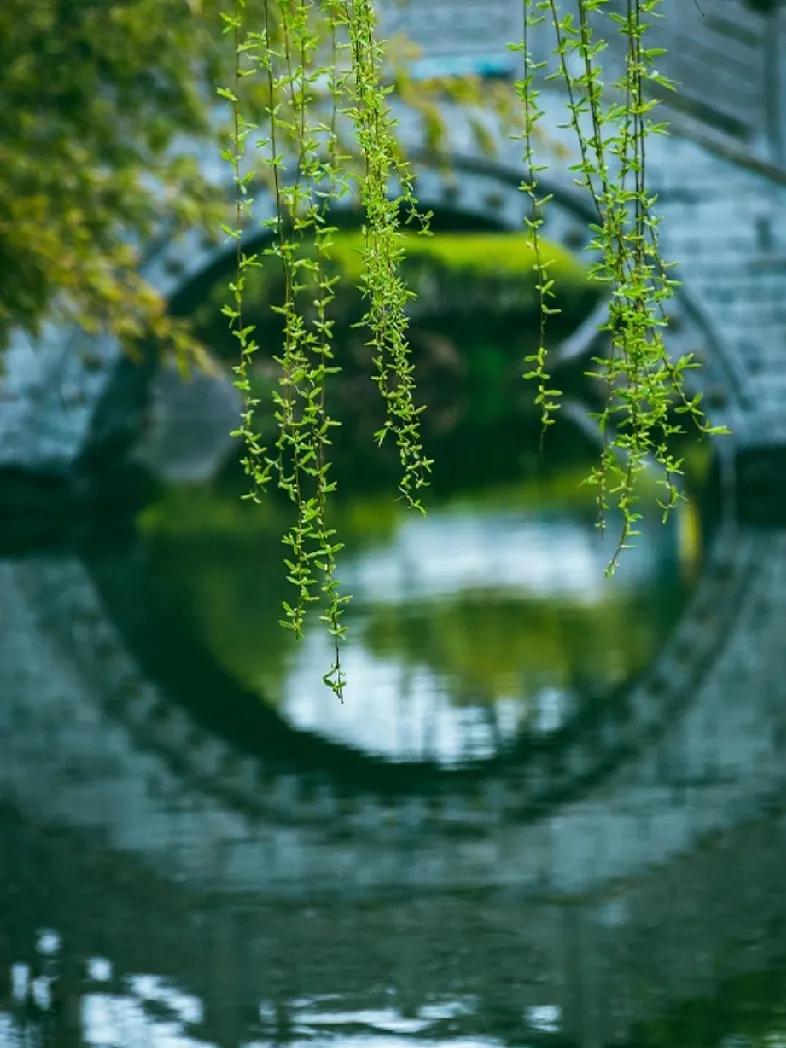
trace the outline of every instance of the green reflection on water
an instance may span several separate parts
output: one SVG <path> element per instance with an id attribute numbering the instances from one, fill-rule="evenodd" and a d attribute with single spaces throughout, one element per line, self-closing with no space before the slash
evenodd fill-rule
<path id="1" fill-rule="evenodd" d="M 737 1048 L 784 1048 L 786 1044 L 786 967 L 781 965 L 724 979 L 712 997 L 692 999 L 668 1011 L 652 1022 L 638 1024 L 629 1043 L 637 1048 Z M 660 1003 L 659 995 L 654 994 L 654 1011 Z"/>
<path id="2" fill-rule="evenodd" d="M 523 731 L 543 735 L 560 729 L 588 703 L 606 702 L 653 659 L 678 614 L 696 559 L 695 511 L 689 506 L 665 528 L 654 513 L 645 518 L 640 548 L 631 551 L 617 579 L 602 577 L 612 539 L 603 542 L 595 526 L 591 493 L 579 484 L 587 463 L 576 454 L 521 481 L 457 490 L 436 500 L 426 519 L 410 514 L 388 496 L 360 490 L 337 501 L 334 520 L 346 544 L 339 574 L 354 598 L 346 618 L 350 632 L 343 654 L 350 679 L 346 704 L 339 717 L 319 681 L 329 658 L 328 641 L 316 616 L 301 644 L 279 628 L 280 602 L 286 595 L 280 540 L 287 510 L 273 497 L 257 509 L 221 489 L 173 489 L 139 520 L 153 574 L 169 605 L 188 609 L 200 641 L 225 671 L 282 712 L 293 723 L 394 758 L 430 757 L 448 761 L 488 755 Z M 474 739 L 468 748 L 458 737 L 468 734 Z"/>
<path id="3" fill-rule="evenodd" d="M 272 494 L 259 509 L 239 501 L 243 481 L 230 476 L 225 487 L 173 491 L 143 514 L 141 528 L 163 602 L 186 609 L 199 641 L 222 668 L 295 725 L 387 757 L 452 761 L 491 755 L 524 732 L 540 736 L 561 730 L 589 704 L 608 702 L 653 659 L 678 614 L 697 554 L 690 506 L 664 529 L 653 512 L 644 518 L 641 548 L 630 553 L 618 577 L 607 582 L 602 575 L 615 544 L 611 530 L 604 543 L 595 525 L 594 489 L 581 485 L 597 456 L 597 448 L 563 422 L 539 455 L 539 420 L 521 373 L 539 329 L 530 255 L 519 235 L 438 229 L 434 238 L 411 237 L 408 275 L 418 289 L 410 333 L 420 395 L 429 407 L 423 417 L 425 447 L 435 461 L 426 519 L 415 518 L 392 499 L 400 470 L 394 446 L 374 447 L 381 407 L 369 383 L 370 356 L 365 335 L 354 326 L 365 308 L 357 294 L 341 293 L 335 304 L 336 354 L 343 371 L 329 387 L 329 407 L 343 422 L 333 435 L 331 476 L 339 485 L 330 520 L 345 545 L 338 578 L 353 598 L 345 617 L 350 632 L 341 657 L 350 681 L 340 713 L 319 682 L 332 660 L 329 641 L 316 615 L 301 644 L 279 628 L 281 601 L 290 597 L 281 564 L 288 509 Z M 574 330 L 597 301 L 581 261 L 553 245 L 549 247 L 561 310 L 549 326 L 552 346 Z M 254 391 L 265 404 L 277 374 L 268 350 L 281 336 L 264 305 L 277 294 L 278 270 L 262 267 L 249 287 L 249 310 L 262 348 L 255 361 Z M 219 357 L 231 351 L 231 337 L 217 325 L 215 273 L 196 297 L 196 326 Z M 599 395 L 576 362 L 560 369 L 559 380 L 570 397 L 592 407 Z M 345 274 L 356 275 L 360 234 L 343 230 L 335 236 L 334 262 Z M 655 481 L 647 476 L 645 499 L 654 506 Z M 268 419 L 259 419 L 264 439 L 273 440 Z"/>

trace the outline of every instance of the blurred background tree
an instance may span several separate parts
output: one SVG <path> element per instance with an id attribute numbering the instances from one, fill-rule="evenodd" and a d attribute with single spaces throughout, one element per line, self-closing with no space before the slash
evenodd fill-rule
<path id="1" fill-rule="evenodd" d="M 0 7 L 0 197 L 0 351 L 14 326 L 36 334 L 44 317 L 74 320 L 87 330 L 107 329 L 130 348 L 146 338 L 186 353 L 195 347 L 186 322 L 168 314 L 162 296 L 138 275 L 139 256 L 157 233 L 202 225 L 215 233 L 226 216 L 227 196 L 208 183 L 197 156 L 200 138 L 213 153 L 229 114 L 216 97 L 216 86 L 231 81 L 234 55 L 221 33 L 223 0 L 3 0 Z M 397 88 L 436 126 L 427 84 L 413 90 L 402 59 L 395 58 Z M 246 104 L 264 103 L 264 83 L 246 89 Z M 262 22 L 261 3 L 247 0 L 248 25 Z M 468 79 L 460 89 L 476 100 L 481 90 Z M 495 84 L 491 92 L 499 106 L 501 93 Z"/>
<path id="2" fill-rule="evenodd" d="M 35 332 L 45 314 L 70 317 L 88 329 L 107 328 L 129 345 L 148 336 L 182 349 L 189 344 L 183 324 L 167 316 L 161 296 L 137 274 L 138 246 L 165 220 L 171 226 L 215 223 L 221 200 L 210 190 L 194 158 L 193 137 L 187 150 L 177 148 L 182 136 L 216 137 L 215 84 L 220 76 L 220 32 L 217 0 L 16 0 L 4 0 L 0 7 L 0 271 L 0 346 L 15 325 Z"/>

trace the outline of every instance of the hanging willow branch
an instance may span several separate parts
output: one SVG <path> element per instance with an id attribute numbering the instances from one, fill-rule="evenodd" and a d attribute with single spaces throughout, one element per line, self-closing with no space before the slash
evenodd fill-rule
<path id="1" fill-rule="evenodd" d="M 408 311 L 413 294 L 401 275 L 405 244 L 400 221 L 416 219 L 425 231 L 428 217 L 418 216 L 412 174 L 400 151 L 373 0 L 235 0 L 233 12 L 222 16 L 235 50 L 234 86 L 219 91 L 233 109 L 232 142 L 223 155 L 232 169 L 236 190 L 236 222 L 225 231 L 236 242 L 236 270 L 225 311 L 239 345 L 236 384 L 245 402 L 236 434 L 244 444 L 243 464 L 250 481 L 249 498 L 256 501 L 273 480 L 291 502 L 295 517 L 284 537 L 287 572 L 295 597 L 284 604 L 283 625 L 301 637 L 309 608 L 318 603 L 335 643 L 335 658 L 324 682 L 341 698 L 344 684 L 340 652 L 345 604 L 335 575 L 341 546 L 329 524 L 331 431 L 340 423 L 327 412 L 326 386 L 339 369 L 334 356 L 331 310 L 337 277 L 330 275 L 331 210 L 353 182 L 363 214 L 362 274 L 358 285 L 367 305 L 363 322 L 386 415 L 376 440 L 393 439 L 400 459 L 399 494 L 419 511 L 431 464 L 424 452 L 408 333 Z M 559 0 L 522 0 L 523 34 L 510 48 L 522 54 L 522 76 L 514 85 L 520 104 L 524 175 L 520 186 L 529 203 L 524 229 L 531 249 L 540 313 L 537 350 L 528 358 L 526 377 L 535 381 L 542 435 L 553 422 L 561 400 L 548 369 L 548 318 L 558 311 L 542 237 L 545 210 L 551 198 L 541 182 L 546 166 L 536 159 L 536 141 L 544 113 L 538 95 L 543 82 L 559 80 L 567 93 L 567 115 L 577 146 L 576 182 L 587 192 L 593 209 L 591 277 L 608 291 L 608 353 L 594 358 L 591 375 L 603 381 L 607 401 L 597 417 L 605 443 L 588 481 L 596 486 L 601 526 L 613 507 L 622 515 L 621 531 L 608 570 L 614 572 L 620 554 L 638 532 L 637 478 L 650 461 L 660 466 L 664 519 L 680 498 L 681 461 L 672 450 L 673 438 L 683 430 L 673 413 L 687 415 L 702 433 L 720 432 L 705 420 L 699 398 L 686 396 L 684 373 L 695 364 L 688 355 L 672 362 L 665 347 L 666 305 L 677 285 L 659 251 L 657 218 L 646 178 L 647 138 L 666 129 L 652 120 L 654 87 L 671 87 L 653 68 L 659 50 L 646 46 L 647 20 L 657 16 L 660 0 L 615 0 L 573 0 L 567 12 Z M 252 392 L 251 367 L 258 348 L 252 326 L 244 323 L 244 296 L 249 269 L 262 266 L 265 258 L 276 261 L 284 292 L 274 308 L 283 323 L 278 385 L 271 399 L 278 434 L 269 450 L 260 436 L 260 401 Z M 262 224 L 268 244 L 252 252 L 242 246 L 252 204 L 251 186 L 267 186 L 274 211 Z M 624 42 L 623 74 L 605 85 L 600 55 L 614 35 Z M 554 68 L 533 58 L 532 32 L 546 22 L 552 27 Z M 265 99 L 259 127 L 245 115 L 246 85 L 261 89 Z M 349 124 L 354 157 L 339 149 L 339 123 Z M 254 25 L 247 25 L 250 4 L 260 5 Z"/>
<path id="2" fill-rule="evenodd" d="M 655 71 L 653 61 L 663 51 L 644 46 L 650 18 L 657 16 L 660 0 L 626 0 L 625 15 L 614 10 L 609 0 L 577 0 L 574 11 L 565 12 L 557 0 L 523 0 L 525 29 L 548 15 L 554 33 L 556 66 L 549 79 L 560 79 L 567 91 L 567 110 L 580 158 L 575 166 L 578 184 L 588 192 L 597 219 L 590 226 L 593 235 L 590 247 L 595 255 L 590 277 L 607 288 L 610 304 L 607 324 L 611 351 L 593 359 L 592 377 L 600 378 L 606 389 L 606 405 L 597 417 L 605 441 L 599 459 L 588 480 L 596 486 L 600 525 L 604 527 L 612 505 L 622 516 L 620 535 L 607 570 L 613 574 L 621 552 L 638 533 L 639 510 L 636 482 L 650 461 L 659 466 L 664 493 L 659 502 L 665 518 L 683 496 L 678 482 L 684 465 L 672 450 L 673 438 L 683 431 L 672 412 L 687 414 L 701 433 L 722 432 L 708 425 L 701 408 L 699 394 L 689 400 L 684 385 L 685 372 L 696 365 L 690 355 L 672 361 L 665 346 L 666 306 L 678 285 L 659 253 L 654 197 L 648 192 L 646 174 L 646 143 L 649 136 L 666 130 L 649 117 L 657 101 L 646 93 L 647 84 L 671 89 L 672 85 Z M 624 39 L 625 60 L 623 74 L 605 90 L 600 57 L 609 39 L 593 27 L 605 25 Z M 525 47 L 525 76 L 521 90 L 525 111 L 525 141 L 531 142 L 532 114 L 538 112 L 529 50 Z M 546 388 L 545 351 L 541 344 L 531 376 L 538 381 L 538 401 L 559 395 Z M 526 182 L 524 188 L 535 201 L 534 193 Z M 543 284 L 536 256 L 538 284 Z M 532 171 L 531 150 L 528 146 L 528 166 Z"/>
<path id="3" fill-rule="evenodd" d="M 561 310 L 550 304 L 555 298 L 554 281 L 549 275 L 550 262 L 545 258 L 541 236 L 545 207 L 552 198 L 551 194 L 544 193 L 539 184 L 539 173 L 547 169 L 547 165 L 537 163 L 535 157 L 535 138 L 539 123 L 544 114 L 538 103 L 537 76 L 545 67 L 545 63 L 534 62 L 530 38 L 532 29 L 544 22 L 544 17 L 533 0 L 522 0 L 523 30 L 521 44 L 511 46 L 511 50 L 521 51 L 523 58 L 523 77 L 514 85 L 522 107 L 522 137 L 524 148 L 525 179 L 520 186 L 529 199 L 530 212 L 525 221 L 527 238 L 532 252 L 536 291 L 538 296 L 539 314 L 538 347 L 534 354 L 525 359 L 532 366 L 522 377 L 536 382 L 535 402 L 541 410 L 541 447 L 547 427 L 554 423 L 554 414 L 559 407 L 560 391 L 551 387 L 551 376 L 548 371 L 547 324 L 548 317 L 559 314 Z"/>
<path id="4" fill-rule="evenodd" d="M 264 0 L 262 31 L 244 29 L 245 0 L 238 0 L 235 14 L 225 20 L 234 33 L 237 61 L 246 60 L 249 68 L 237 71 L 237 82 L 243 74 L 260 77 L 266 89 L 265 126 L 256 142 L 259 173 L 271 187 L 275 214 L 264 223 L 272 239 L 260 254 L 247 255 L 238 247 L 233 305 L 225 309 L 241 346 L 236 385 L 244 397 L 244 411 L 237 435 L 244 441 L 246 451 L 243 463 L 253 485 L 249 496 L 255 500 L 272 479 L 293 505 L 295 518 L 283 537 L 288 580 L 294 588 L 294 599 L 284 602 L 282 625 L 301 638 L 309 606 L 322 602 L 321 616 L 334 640 L 334 661 L 323 680 L 342 699 L 344 683 L 339 644 L 346 630 L 341 619 L 348 598 L 340 592 L 336 576 L 336 558 L 342 547 L 328 521 L 328 499 L 335 489 L 328 453 L 331 430 L 339 424 L 326 410 L 326 383 L 338 371 L 333 354 L 333 323 L 328 314 L 336 280 L 326 269 L 334 228 L 328 224 L 329 204 L 344 192 L 345 181 L 337 167 L 336 109 L 343 86 L 334 59 L 330 67 L 321 66 L 314 60 L 324 33 L 323 14 L 314 4 L 300 0 L 279 0 L 274 15 L 272 0 Z M 261 254 L 278 261 L 283 281 L 283 300 L 273 308 L 282 319 L 282 351 L 274 358 L 281 371 L 272 399 L 277 435 L 272 454 L 263 447 L 254 418 L 260 400 L 252 396 L 249 369 L 256 344 L 251 341 L 252 329 L 242 324 L 242 296 L 247 268 L 261 264 Z M 252 125 L 242 122 L 239 91 L 223 92 L 234 108 L 234 140 L 231 155 L 238 194 L 238 228 L 241 224 L 250 173 L 241 173 L 244 144 Z M 332 105 L 327 121 L 317 104 L 319 84 L 326 76 L 330 78 Z M 239 244 L 242 229 L 232 231 Z"/>
<path id="5" fill-rule="evenodd" d="M 358 189 L 364 213 L 364 272 L 359 286 L 369 305 L 364 321 L 370 335 L 369 344 L 374 350 L 375 380 L 386 406 L 386 420 L 375 436 L 380 443 L 391 433 L 395 439 L 401 463 L 400 493 L 409 505 L 422 511 L 420 492 L 426 485 L 431 463 L 424 455 L 419 421 L 423 408 L 415 404 L 414 368 L 407 339 L 408 303 L 415 296 L 401 276 L 400 267 L 405 253 L 399 218 L 402 210 L 417 218 L 411 173 L 402 157 L 395 135 L 396 125 L 386 98 L 391 89 L 382 85 L 384 53 L 376 34 L 376 19 L 372 0 L 352 0 L 345 7 L 352 59 L 352 104 L 349 111 L 364 166 Z M 394 178 L 398 183 L 398 193 L 391 193 Z"/>

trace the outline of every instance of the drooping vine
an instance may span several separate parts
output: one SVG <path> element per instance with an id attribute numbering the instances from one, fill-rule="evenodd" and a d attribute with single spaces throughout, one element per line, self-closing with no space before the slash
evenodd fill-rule
<path id="1" fill-rule="evenodd" d="M 253 74 L 253 69 L 243 67 L 243 58 L 250 49 L 250 42 L 244 38 L 244 19 L 247 0 L 236 0 L 234 12 L 221 14 L 225 34 L 232 36 L 234 59 L 233 87 L 219 87 L 217 93 L 229 102 L 232 112 L 231 144 L 222 151 L 222 157 L 231 167 L 235 189 L 235 224 L 222 226 L 224 231 L 235 243 L 235 273 L 229 285 L 231 301 L 223 306 L 222 312 L 228 318 L 231 331 L 238 343 L 238 361 L 234 368 L 236 386 L 242 397 L 242 408 L 238 426 L 232 435 L 241 439 L 243 446 L 242 465 L 251 482 L 251 489 L 246 497 L 256 502 L 270 479 L 270 468 L 266 461 L 266 451 L 255 423 L 255 412 L 259 402 L 251 391 L 251 366 L 258 347 L 254 325 L 244 322 L 244 294 L 249 270 L 261 264 L 258 252 L 247 252 L 243 246 L 243 232 L 253 200 L 248 189 L 254 177 L 254 169 L 245 163 L 246 142 L 256 126 L 246 119 L 240 101 L 242 80 Z"/>
<path id="2" fill-rule="evenodd" d="M 364 210 L 364 270 L 360 286 L 368 305 L 365 321 L 374 353 L 375 380 L 386 406 L 386 420 L 375 436 L 380 443 L 389 433 L 396 441 L 402 469 L 398 490 L 409 505 L 421 510 L 420 491 L 426 485 L 431 463 L 424 454 L 420 424 L 421 407 L 416 405 L 414 370 L 407 338 L 408 320 L 407 305 L 414 295 L 399 271 L 405 253 L 399 213 L 406 208 L 412 218 L 418 218 L 410 170 L 403 159 L 395 134 L 396 125 L 387 99 L 390 89 L 383 84 L 384 50 L 378 38 L 373 0 L 349 0 L 345 7 L 352 59 L 352 104 L 349 110 L 363 164 L 358 193 Z M 394 178 L 399 185 L 391 192 Z"/>
<path id="3" fill-rule="evenodd" d="M 336 488 L 330 474 L 331 432 L 340 423 L 328 413 L 326 386 L 339 369 L 334 353 L 332 308 L 337 278 L 331 268 L 331 212 L 338 199 L 353 190 L 362 209 L 362 274 L 357 284 L 365 302 L 364 326 L 386 415 L 375 439 L 392 438 L 400 460 L 399 495 L 418 510 L 431 465 L 424 452 L 408 333 L 412 292 L 401 275 L 404 250 L 403 219 L 428 224 L 418 213 L 413 176 L 398 142 L 384 44 L 379 38 L 374 0 L 238 0 L 223 22 L 235 45 L 234 87 L 220 90 L 233 112 L 232 144 L 223 153 L 233 171 L 237 197 L 235 224 L 226 230 L 236 244 L 236 269 L 226 313 L 239 344 L 236 383 L 245 401 L 238 429 L 253 501 L 274 481 L 293 505 L 294 519 L 284 538 L 286 567 L 295 598 L 284 603 L 283 625 L 301 636 L 310 606 L 318 604 L 335 643 L 335 659 L 324 680 L 340 698 L 345 684 L 339 654 L 345 604 L 336 576 L 340 543 L 329 524 L 330 498 Z M 659 466 L 664 494 L 659 501 L 665 517 L 680 499 L 681 459 L 672 451 L 674 437 L 682 431 L 678 415 L 687 415 L 702 433 L 716 432 L 703 417 L 699 396 L 687 396 L 684 380 L 692 358 L 670 359 L 665 343 L 666 307 L 678 284 L 659 250 L 658 221 L 646 177 L 647 139 L 665 128 L 652 119 L 656 90 L 670 86 L 653 66 L 659 51 L 647 45 L 648 21 L 657 16 L 660 0 L 570 0 L 522 0 L 522 39 L 509 45 L 522 56 L 522 76 L 516 81 L 524 171 L 521 186 L 529 204 L 524 228 L 529 243 L 540 315 L 536 350 L 527 359 L 526 377 L 535 381 L 542 435 L 554 422 L 561 396 L 552 379 L 547 342 L 549 317 L 559 311 L 542 232 L 549 199 L 536 147 L 544 112 L 538 96 L 544 82 L 559 80 L 567 93 L 567 123 L 577 143 L 576 182 L 587 192 L 593 212 L 591 276 L 608 294 L 608 352 L 594 356 L 590 374 L 604 385 L 606 402 L 597 415 L 604 445 L 588 481 L 596 486 L 600 524 L 614 507 L 621 515 L 621 530 L 608 570 L 636 534 L 640 514 L 636 481 L 650 461 Z M 277 434 L 269 448 L 261 438 L 260 399 L 253 393 L 252 366 L 258 347 L 253 326 L 244 321 L 244 295 L 250 270 L 264 265 L 267 258 L 277 263 L 284 291 L 274 308 L 282 324 L 278 384 L 271 397 Z M 261 221 L 268 242 L 255 249 L 245 249 L 255 188 L 261 182 L 269 192 L 273 212 Z M 602 54 L 612 38 L 622 42 L 622 73 L 606 84 Z M 531 36 L 542 24 L 552 32 L 554 64 L 535 60 Z M 246 81 L 252 82 L 265 98 L 257 123 L 244 112 Z M 256 22 L 247 25 L 250 4 L 258 6 Z M 340 130 L 351 140 L 349 149 L 339 142 Z"/>
<path id="4" fill-rule="evenodd" d="M 541 432 L 541 445 L 548 426 L 554 423 L 554 414 L 559 407 L 560 391 L 551 387 L 551 376 L 548 371 L 547 318 L 561 311 L 552 304 L 555 298 L 554 281 L 549 275 L 550 262 L 545 258 L 542 242 L 541 231 L 544 221 L 544 209 L 551 199 L 551 194 L 544 192 L 539 183 L 539 173 L 547 169 L 547 165 L 537 162 L 535 155 L 535 138 L 539 122 L 544 114 L 538 103 L 537 75 L 545 68 L 545 63 L 535 61 L 531 48 L 531 33 L 533 28 L 543 23 L 545 16 L 534 0 L 522 0 L 523 31 L 521 43 L 511 45 L 511 50 L 522 52 L 522 78 L 514 84 L 522 109 L 522 134 L 525 177 L 520 189 L 528 196 L 530 209 L 525 219 L 526 233 L 533 259 L 533 270 L 539 309 L 538 345 L 535 353 L 526 358 L 526 363 L 532 366 L 522 377 L 536 382 L 535 404 L 540 408 Z"/>
<path id="5" fill-rule="evenodd" d="M 568 117 L 578 146 L 577 181 L 588 193 L 596 216 L 590 248 L 595 253 L 590 276 L 607 289 L 609 352 L 593 358 L 592 376 L 604 382 L 607 402 L 597 417 L 604 440 L 598 462 L 588 479 L 596 486 L 600 525 L 604 527 L 610 507 L 615 506 L 622 516 L 620 535 L 607 570 L 614 572 L 621 552 L 638 533 L 637 480 L 651 460 L 660 468 L 664 495 L 659 501 L 665 517 L 681 498 L 682 461 L 673 451 L 673 438 L 683 431 L 673 412 L 689 415 L 701 433 L 719 432 L 705 420 L 698 395 L 688 399 L 683 382 L 686 370 L 696 365 L 689 355 L 672 362 L 665 344 L 666 305 L 679 283 L 670 276 L 670 266 L 660 258 L 654 196 L 649 192 L 646 176 L 646 143 L 649 136 L 666 130 L 649 116 L 657 103 L 654 87 L 672 86 L 654 69 L 653 59 L 662 52 L 644 45 L 650 18 L 657 17 L 660 0 L 625 0 L 624 15 L 607 0 L 577 0 L 574 10 L 565 12 L 557 0 L 525 0 L 525 9 L 535 7 L 551 16 L 557 67 L 550 77 L 560 79 L 566 88 Z M 605 86 L 600 58 L 610 39 L 594 27 L 605 23 L 624 40 L 624 72 L 610 84 Z M 533 375 L 543 381 L 537 368 Z"/>
<path id="6" fill-rule="evenodd" d="M 335 489 L 328 453 L 332 429 L 339 424 L 326 410 L 326 382 L 337 372 L 332 347 L 333 323 L 328 314 L 336 280 L 326 269 L 333 229 L 328 220 L 329 202 L 344 191 L 345 181 L 337 168 L 335 105 L 342 86 L 334 68 L 321 66 L 314 59 L 323 38 L 323 13 L 311 2 L 283 0 L 276 5 L 274 22 L 272 0 L 264 0 L 262 31 L 246 30 L 242 23 L 245 1 L 239 0 L 235 15 L 228 22 L 236 33 L 236 56 L 247 60 L 248 68 L 237 72 L 260 76 L 266 90 L 265 123 L 256 142 L 261 176 L 266 175 L 273 199 L 273 215 L 262 222 L 270 234 L 270 244 L 254 255 L 238 250 L 236 278 L 232 285 L 235 300 L 227 311 L 241 345 L 236 384 L 244 397 L 244 411 L 238 435 L 245 443 L 244 465 L 251 480 L 250 497 L 256 500 L 272 478 L 294 506 L 295 518 L 283 537 L 287 577 L 295 592 L 294 599 L 284 602 L 282 625 L 301 637 L 309 606 L 322 601 L 322 618 L 334 640 L 334 661 L 323 680 L 341 699 L 344 685 L 339 643 L 346 630 L 341 619 L 348 598 L 340 592 L 336 576 L 336 559 L 341 547 L 328 521 L 328 497 Z M 274 358 L 281 372 L 271 400 L 278 434 L 271 452 L 263 446 L 255 419 L 260 400 L 252 395 L 249 368 L 255 346 L 252 329 L 243 325 L 242 296 L 247 268 L 261 265 L 263 256 L 277 261 L 283 279 L 283 299 L 275 308 L 282 322 L 282 348 Z M 233 158 L 241 222 L 250 176 L 241 170 L 245 140 L 252 125 L 237 115 L 241 104 L 237 92 L 224 92 L 235 108 Z M 329 75 L 333 105 L 328 118 L 317 104 L 319 85 Z"/>

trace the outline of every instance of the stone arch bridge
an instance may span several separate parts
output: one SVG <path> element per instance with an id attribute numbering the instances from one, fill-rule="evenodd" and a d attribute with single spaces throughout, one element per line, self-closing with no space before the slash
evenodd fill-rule
<path id="1" fill-rule="evenodd" d="M 775 7 L 768 15 L 751 10 L 743 0 L 726 0 L 704 13 L 699 5 L 667 0 L 653 42 L 669 47 L 663 70 L 680 83 L 680 92 L 669 101 L 672 135 L 653 139 L 649 151 L 651 188 L 658 194 L 664 256 L 677 262 L 683 289 L 675 308 L 671 344 L 675 353 L 692 351 L 705 366 L 701 376 L 711 414 L 734 431 L 721 448 L 746 467 L 779 462 L 778 451 L 786 445 L 786 370 L 781 365 L 786 319 L 786 165 L 784 150 L 786 87 L 783 65 L 784 15 Z M 20 336 L 8 350 L 0 394 L 0 468 L 5 476 L 60 481 L 74 489 L 90 484 L 97 463 L 133 445 L 152 398 L 153 445 L 174 447 L 173 432 L 156 430 L 156 396 L 183 401 L 188 414 L 189 391 L 164 374 L 134 373 L 113 342 L 50 325 L 35 343 Z M 496 155 L 481 160 L 465 112 L 447 108 L 449 174 L 421 153 L 418 133 L 408 113 L 402 114 L 401 133 L 416 161 L 419 195 L 426 206 L 485 219 L 507 229 L 521 229 L 526 204 L 517 188 L 521 178 L 520 145 L 497 132 Z M 405 31 L 423 46 L 417 69 L 424 75 L 467 71 L 500 77 L 515 76 L 515 57 L 505 44 L 519 35 L 519 0 L 454 4 L 449 0 L 431 0 L 413 6 L 383 5 L 383 20 L 389 32 Z M 170 243 L 163 236 L 143 260 L 143 273 L 171 299 L 201 274 L 217 264 L 228 250 L 195 233 Z M 172 462 L 170 472 L 209 472 L 238 407 L 227 383 L 202 396 L 209 381 L 202 376 L 194 383 L 206 446 L 189 449 L 190 466 Z M 548 234 L 578 247 L 585 240 L 583 211 L 564 156 L 544 178 L 555 193 Z M 551 145 L 575 151 L 564 129 L 564 99 L 547 94 L 545 126 Z M 594 319 L 557 352 L 576 357 L 590 349 L 594 335 Z M 621 61 L 612 44 L 607 62 L 611 74 Z M 551 45 L 539 37 L 534 46 L 545 57 Z M 259 199 L 257 217 L 266 217 L 269 201 Z"/>
<path id="2" fill-rule="evenodd" d="M 670 972 L 663 997 L 671 1005 L 716 992 L 726 978 L 784 962 L 783 862 L 786 717 L 786 540 L 782 531 L 753 529 L 728 504 L 685 613 L 652 666 L 593 722 L 542 747 L 513 749 L 457 773 L 423 765 L 385 765 L 301 731 L 256 708 L 231 731 L 208 722 L 195 706 L 147 669 L 123 610 L 135 575 L 133 544 L 98 553 L 67 545 L 0 558 L 0 802 L 45 840 L 37 851 L 27 830 L 0 840 L 0 878 L 71 866 L 74 853 L 100 852 L 112 872 L 98 894 L 153 897 L 141 935 L 165 972 L 172 958 L 212 945 L 252 1006 L 259 1006 L 256 956 L 237 947 L 239 916 L 269 902 L 278 914 L 307 905 L 330 926 L 320 907 L 347 893 L 370 900 L 387 891 L 403 891 L 413 972 L 425 957 L 428 927 L 453 935 L 446 883 L 480 893 L 494 943 L 510 920 L 528 921 L 533 979 L 547 980 L 571 1041 L 589 1047 L 625 1042 L 635 1025 L 658 1013 L 640 986 Z M 786 314 L 786 176 L 780 162 L 777 113 L 754 125 L 755 92 L 733 122 L 720 87 L 711 101 L 729 117 L 716 128 L 705 109 L 675 113 L 675 132 L 653 150 L 651 174 L 660 198 L 665 253 L 679 260 L 685 291 L 677 305 L 674 343 L 704 355 L 708 399 L 715 414 L 734 428 L 733 451 L 749 463 L 786 442 L 786 371 L 780 366 Z M 115 429 L 110 413 L 127 365 L 108 342 L 81 351 L 75 334 L 51 330 L 37 348 L 18 342 L 9 353 L 0 412 L 0 460 L 5 468 L 50 477 L 73 477 Z M 502 142 L 496 159 L 479 162 L 459 113 L 452 123 L 453 174 L 418 159 L 418 182 L 424 201 L 465 214 L 493 214 L 500 227 L 518 227 L 524 217 L 513 145 Z M 729 26 L 745 29 L 735 52 L 741 67 L 768 49 L 780 20 L 729 2 L 708 28 L 686 14 L 680 26 L 698 56 Z M 150 255 L 146 271 L 172 296 L 216 261 L 217 249 L 195 237 Z M 454 966 L 481 1011 L 506 1007 L 507 959 L 492 950 L 484 965 L 461 959 L 457 934 Z M 222 987 L 202 988 L 196 965 L 193 988 L 206 1004 L 199 1028 L 219 1044 L 237 1044 L 239 1016 L 229 1015 Z M 582 210 L 567 179 L 555 182 L 550 235 L 574 244 L 583 236 Z M 77 913 L 64 911 L 56 890 L 40 904 L 53 925 L 68 928 L 78 953 L 96 948 Z M 330 965 L 350 979 L 353 949 L 371 944 L 372 926 L 352 929 L 351 944 L 331 927 Z M 245 710 L 243 694 L 194 652 L 195 672 Z M 208 928 L 168 937 L 165 929 L 174 909 L 196 910 Z M 559 349 L 580 356 L 593 342 L 589 324 Z M 112 584 L 105 559 L 128 560 L 123 586 Z M 654 921 L 666 927 L 657 959 L 645 947 Z M 40 916 L 10 915 L 32 942 Z M 464 60 L 492 66 L 493 52 L 464 49 Z M 141 963 L 133 948 L 117 964 L 130 973 Z M 439 52 L 423 57 L 440 67 L 462 56 Z M 749 948 L 751 921 L 763 922 L 767 932 Z M 221 896 L 233 899 L 228 918 L 214 903 Z M 161 1007 L 138 987 L 140 1002 Z M 686 927 L 696 949 L 684 950 Z"/>

